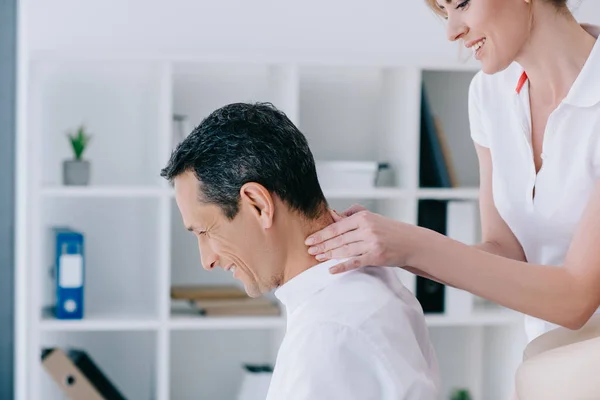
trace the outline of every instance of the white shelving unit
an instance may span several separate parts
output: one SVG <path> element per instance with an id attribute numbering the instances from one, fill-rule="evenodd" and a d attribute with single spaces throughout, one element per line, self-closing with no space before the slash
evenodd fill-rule
<path id="1" fill-rule="evenodd" d="M 375 160 L 388 162 L 395 169 L 395 186 L 364 191 L 324 189 L 332 207 L 340 210 L 355 202 L 401 221 L 416 223 L 419 199 L 478 199 L 477 182 L 473 180 L 473 151 L 465 125 L 467 97 L 452 91 L 465 91 L 474 71 L 426 70 L 419 67 L 309 64 L 213 64 L 208 60 L 104 59 L 84 60 L 39 57 L 28 65 L 27 141 L 32 147 L 19 161 L 30 169 L 26 184 L 31 201 L 26 205 L 30 223 L 25 229 L 26 269 L 16 271 L 27 284 L 24 295 L 30 301 L 21 307 L 18 314 L 27 321 L 26 340 L 27 358 L 17 358 L 18 371 L 26 371 L 27 395 L 23 400 L 52 400 L 65 398 L 40 365 L 40 353 L 43 346 L 79 346 L 85 349 L 129 399 L 233 399 L 240 382 L 243 363 L 273 362 L 286 324 L 283 317 L 204 318 L 192 314 L 170 300 L 171 284 L 236 284 L 228 273 L 203 271 L 195 238 L 183 228 L 170 186 L 158 176 L 173 147 L 172 114 L 187 114 L 193 127 L 210 112 L 226 103 L 240 101 L 269 101 L 285 111 L 306 135 L 317 160 Z M 508 310 L 477 308 L 475 313 L 459 318 L 437 315 L 427 316 L 442 368 L 445 398 L 452 387 L 468 386 L 476 399 L 505 399 L 512 390 L 511 376 L 520 358 L 522 324 L 520 316 Z M 51 303 L 50 255 L 46 250 L 48 225 L 68 224 L 86 234 L 86 267 L 85 318 L 80 321 L 58 321 L 43 308 Z M 450 189 L 423 189 L 418 187 L 420 89 L 424 80 L 449 136 L 453 153 L 470 162 L 462 171 L 461 187 Z M 84 156 L 92 162 L 92 179 L 89 187 L 66 187 L 61 184 L 61 162 L 71 156 L 65 133 L 84 123 L 94 137 Z"/>

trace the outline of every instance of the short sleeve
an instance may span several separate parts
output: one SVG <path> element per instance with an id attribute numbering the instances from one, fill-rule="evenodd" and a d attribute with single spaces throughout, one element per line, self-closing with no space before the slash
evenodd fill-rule
<path id="1" fill-rule="evenodd" d="M 480 70 L 474 77 L 469 85 L 468 98 L 468 110 L 470 133 L 472 140 L 476 143 L 484 147 L 490 147 L 488 134 L 484 128 L 482 121 L 483 120 L 481 110 L 481 97 L 480 93 L 482 88 L 481 85 L 482 73 Z"/>
<path id="2" fill-rule="evenodd" d="M 592 150 L 591 159 L 593 178 L 600 181 L 600 119 L 599 119 L 592 133 L 592 146 L 590 146 Z"/>

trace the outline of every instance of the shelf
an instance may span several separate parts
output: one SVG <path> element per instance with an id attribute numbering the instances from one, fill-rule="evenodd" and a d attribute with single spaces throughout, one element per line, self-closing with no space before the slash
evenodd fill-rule
<path id="1" fill-rule="evenodd" d="M 479 195 L 479 188 L 422 188 L 417 191 L 417 197 L 420 199 L 430 199 L 453 200 L 474 200 L 478 199 Z"/>
<path id="2" fill-rule="evenodd" d="M 282 309 L 279 316 L 229 316 L 207 317 L 201 315 L 185 301 L 177 300 L 171 302 L 171 317 L 169 323 L 170 330 L 236 330 L 249 329 L 253 330 L 260 329 L 277 329 L 286 327 L 285 311 Z"/>
<path id="3" fill-rule="evenodd" d="M 232 330 L 255 329 L 280 329 L 286 327 L 286 318 L 281 316 L 265 317 L 255 317 L 251 316 L 237 317 L 208 317 L 184 315 L 173 315 L 170 321 L 169 325 L 172 330 Z"/>
<path id="4" fill-rule="evenodd" d="M 330 199 L 389 199 L 406 198 L 410 195 L 407 190 L 395 188 L 378 188 L 356 189 L 342 190 L 344 189 L 326 189 L 325 187 L 324 192 L 325 196 Z"/>
<path id="5" fill-rule="evenodd" d="M 497 326 L 510 325 L 522 323 L 522 315 L 511 310 L 499 309 L 495 310 L 475 311 L 472 315 L 458 316 L 449 316 L 441 314 L 426 314 L 426 319 L 428 327 L 449 327 L 472 326 Z"/>
<path id="6" fill-rule="evenodd" d="M 76 59 L 35 62 L 30 71 L 31 98 L 27 102 L 27 143 L 36 144 L 21 162 L 33 173 L 21 178 L 33 202 L 25 202 L 19 215 L 28 215 L 31 223 L 20 222 L 22 244 L 18 245 L 20 296 L 35 302 L 17 311 L 22 321 L 18 336 L 26 341 L 21 347 L 34 355 L 41 346 L 76 346 L 86 349 L 129 398 L 234 398 L 243 377 L 243 363 L 273 363 L 288 324 L 284 307 L 278 316 L 204 316 L 169 299 L 169 286 L 181 284 L 242 285 L 224 270 L 204 271 L 197 237 L 185 230 L 172 188 L 159 176 L 173 145 L 183 137 L 172 118 L 174 113 L 188 116 L 187 133 L 218 107 L 235 101 L 269 101 L 286 112 L 306 137 L 315 160 L 387 161 L 391 168 L 385 187 L 367 187 L 354 180 L 343 185 L 322 181 L 322 187 L 331 209 L 342 210 L 354 203 L 395 220 L 417 223 L 420 199 L 476 201 L 479 196 L 476 154 L 469 136 L 465 109 L 469 74 L 424 69 L 414 65 L 329 65 L 325 63 L 208 63 L 171 59 L 104 62 Z M 514 337 L 522 331 L 522 315 L 502 308 L 477 307 L 472 314 L 461 316 L 430 314 L 424 315 L 440 360 L 444 392 L 457 386 L 473 388 L 474 398 L 499 399 L 513 375 L 510 362 L 520 360 L 519 345 Z M 57 320 L 52 314 L 37 312 L 53 300 L 55 287 L 48 277 L 55 258 L 50 226 L 70 226 L 85 234 L 85 317 L 81 320 Z M 420 102 L 422 82 L 427 84 L 433 106 L 447 135 L 449 153 L 456 162 L 456 188 L 419 187 Z M 83 122 L 94 139 L 85 154 L 92 164 L 89 186 L 62 186 L 62 162 L 73 155 L 65 134 Z M 38 356 L 18 359 L 19 393 L 31 392 L 31 398 L 62 399 L 62 392 L 39 368 Z M 456 102 L 458 90 L 463 91 L 463 102 Z"/>
<path id="7" fill-rule="evenodd" d="M 404 189 L 380 187 L 374 187 L 376 188 L 354 189 L 333 189 L 323 188 L 323 191 L 327 199 L 398 199 L 410 197 L 410 192 Z M 162 193 L 165 193 L 169 196 L 174 197 L 174 190 L 165 189 Z"/>
<path id="8" fill-rule="evenodd" d="M 169 323 L 170 328 L 174 330 L 226 330 L 249 329 L 278 329 L 286 327 L 286 320 L 285 316 L 273 317 L 205 317 L 183 313 L 173 315 Z M 472 326 L 492 326 L 517 324 L 522 322 L 522 316 L 519 314 L 510 310 L 499 309 L 499 310 L 476 311 L 472 315 L 460 316 L 449 316 L 441 314 L 426 314 L 426 319 L 428 327 L 449 327 Z"/>
<path id="9" fill-rule="evenodd" d="M 82 187 L 48 186 L 42 188 L 41 192 L 44 197 L 53 198 L 100 198 L 104 197 L 115 198 L 129 198 L 144 197 L 151 198 L 171 195 L 171 190 L 162 188 L 143 186 L 88 186 Z"/>
<path id="10" fill-rule="evenodd" d="M 40 320 L 40 326 L 43 331 L 58 331 L 62 332 L 69 331 L 145 331 L 158 329 L 160 325 L 159 321 L 155 318 L 131 314 L 113 315 L 115 314 L 101 314 L 88 316 L 80 320 L 60 320 L 56 319 L 46 312 Z"/>
<path id="11" fill-rule="evenodd" d="M 76 187 L 49 186 L 42 188 L 41 192 L 44 197 L 53 198 L 109 197 L 118 198 L 152 197 L 174 196 L 174 191 L 169 188 L 163 188 L 139 186 L 98 186 Z M 377 187 L 376 188 L 356 189 L 323 189 L 326 197 L 333 199 L 349 199 L 353 198 L 368 199 L 390 199 L 407 198 L 411 196 L 411 192 L 405 189 Z M 417 197 L 420 199 L 477 199 L 479 194 L 478 188 L 425 188 L 417 190 Z"/>
<path id="12" fill-rule="evenodd" d="M 47 331 L 118 331 L 151 330 L 158 329 L 160 323 L 157 319 L 128 315 L 107 315 L 101 316 L 88 317 L 82 320 L 58 320 L 46 315 L 40 322 L 42 330 Z M 168 324 L 171 330 L 232 330 L 255 329 L 281 329 L 286 327 L 286 320 L 285 316 L 273 317 L 205 317 L 182 314 L 172 316 Z M 469 316 L 459 317 L 450 317 L 442 314 L 438 315 L 426 314 L 427 325 L 431 327 L 476 326 L 508 325 L 522 322 L 520 314 L 507 310 L 499 310 L 497 311 L 481 311 Z"/>

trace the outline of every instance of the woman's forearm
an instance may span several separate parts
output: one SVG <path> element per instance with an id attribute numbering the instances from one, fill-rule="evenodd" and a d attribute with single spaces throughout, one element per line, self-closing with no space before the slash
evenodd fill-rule
<path id="1" fill-rule="evenodd" d="M 525 314 L 537 317 L 553 323 L 571 328 L 579 327 L 590 311 L 578 281 L 565 268 L 531 264 L 498 255 L 490 245 L 485 249 L 485 245 L 471 246 L 458 242 L 436 232 L 423 228 L 415 238 L 413 256 L 408 261 L 409 268 L 422 272 L 450 285 L 466 290 L 476 295 Z"/>
<path id="2" fill-rule="evenodd" d="M 506 249 L 502 248 L 499 244 L 490 242 L 485 242 L 472 245 L 472 247 L 482 250 L 489 253 L 505 257 L 525 261 L 519 255 L 515 255 Z M 449 286 L 454 286 L 447 282 L 442 280 L 414 267 L 409 266 L 405 266 L 404 269 L 414 274 L 443 284 Z"/>
<path id="3" fill-rule="evenodd" d="M 499 245 L 495 243 L 489 242 L 482 242 L 484 243 L 479 243 L 471 246 L 473 247 L 480 250 L 484 251 L 488 253 L 508 258 L 516 259 L 513 257 L 509 256 L 509 252 L 505 249 L 504 249 Z"/>

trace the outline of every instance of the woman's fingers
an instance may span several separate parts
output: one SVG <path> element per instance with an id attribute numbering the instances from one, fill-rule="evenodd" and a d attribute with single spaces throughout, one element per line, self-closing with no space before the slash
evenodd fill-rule
<path id="1" fill-rule="evenodd" d="M 343 212 L 342 211 L 342 215 L 348 217 L 361 211 L 365 211 L 367 209 L 359 204 L 353 204 L 353 205 Z"/>
<path id="2" fill-rule="evenodd" d="M 328 255 L 323 261 L 330 259 L 336 259 L 349 258 L 363 256 L 369 251 L 368 244 L 363 241 L 358 241 L 356 242 L 348 243 L 341 246 L 335 248 L 323 254 Z"/>
<path id="3" fill-rule="evenodd" d="M 344 272 L 359 268 L 368 265 L 366 261 L 366 256 L 357 256 L 359 257 L 354 257 L 344 262 L 337 264 L 333 266 L 329 269 L 330 273 L 335 274 Z"/>
<path id="4" fill-rule="evenodd" d="M 309 246 L 321 243 L 332 238 L 340 235 L 349 231 L 356 229 L 358 227 L 358 223 L 355 218 L 350 217 L 346 217 L 334 223 L 311 235 L 306 239 L 305 244 Z"/>
<path id="5" fill-rule="evenodd" d="M 309 247 L 308 252 L 312 255 L 318 255 L 325 254 L 342 247 L 350 245 L 356 242 L 360 242 L 363 238 L 359 230 L 353 230 L 337 236 L 313 246 Z M 361 255 L 359 253 L 351 254 L 349 253 L 345 255 L 345 257 Z M 333 258 L 340 255 L 336 253 L 334 256 L 327 255 Z M 356 251 L 354 246 L 349 248 Z"/>

